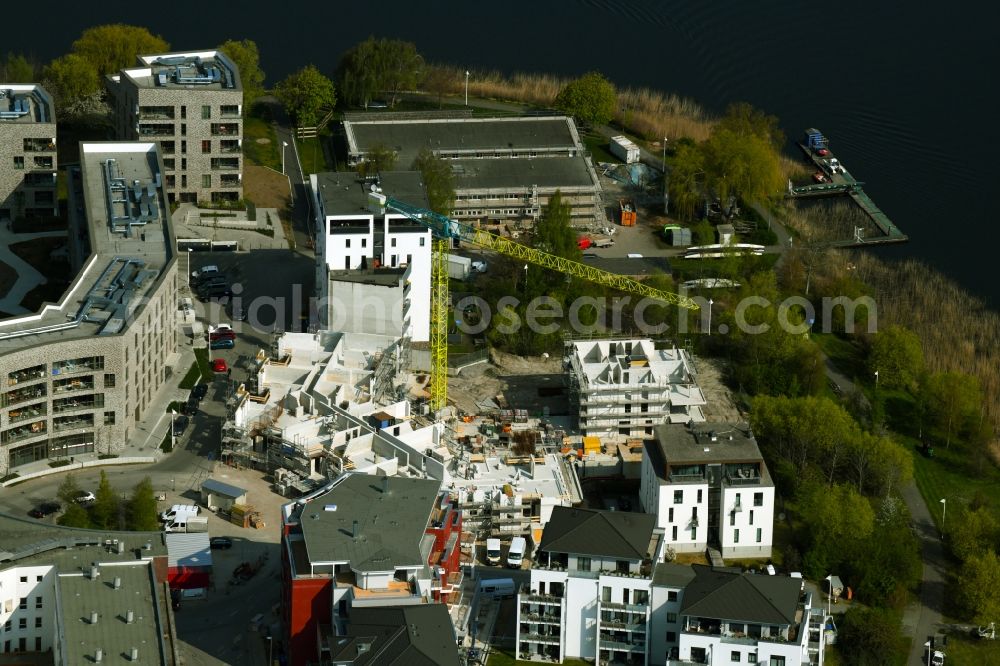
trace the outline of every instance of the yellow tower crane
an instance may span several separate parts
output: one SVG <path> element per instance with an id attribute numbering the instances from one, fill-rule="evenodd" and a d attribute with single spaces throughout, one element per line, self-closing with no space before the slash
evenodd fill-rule
<path id="1" fill-rule="evenodd" d="M 447 333 L 449 321 L 449 293 L 447 256 L 453 239 L 477 245 L 519 260 L 554 270 L 567 275 L 626 292 L 659 300 L 663 302 L 694 310 L 699 306 L 692 300 L 684 296 L 656 289 L 628 277 L 606 271 L 520 244 L 501 236 L 448 218 L 440 214 L 399 201 L 378 192 L 370 194 L 384 210 L 392 210 L 428 227 L 435 237 L 432 256 L 430 334 L 431 362 L 430 391 L 431 408 L 436 412 L 447 405 Z"/>

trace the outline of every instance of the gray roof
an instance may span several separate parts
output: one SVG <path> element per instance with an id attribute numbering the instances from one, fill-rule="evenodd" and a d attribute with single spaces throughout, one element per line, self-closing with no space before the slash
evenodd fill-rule
<path id="1" fill-rule="evenodd" d="M 43 87 L 37 84 L 22 82 L 18 83 L 0 83 L 0 125 L 15 124 L 52 124 L 56 123 L 54 106 L 51 97 Z"/>
<path id="2" fill-rule="evenodd" d="M 222 53 L 210 48 L 209 50 L 147 55 L 139 56 L 138 61 L 143 66 L 121 70 L 123 74 L 133 80 L 138 87 L 174 89 L 185 91 L 189 93 L 201 90 L 223 90 L 240 92 L 242 88 L 238 67 Z"/>
<path id="3" fill-rule="evenodd" d="M 655 430 L 655 442 L 667 464 L 722 462 L 757 462 L 763 459 L 755 439 L 747 424 L 715 423 L 693 423 L 684 425 L 678 424 L 660 425 Z"/>
<path id="4" fill-rule="evenodd" d="M 579 146 L 573 122 L 566 117 L 525 117 L 491 118 L 462 118 L 344 121 L 350 153 L 365 152 L 381 144 L 397 152 L 399 166 L 409 169 L 420 150 L 426 148 L 436 151 L 492 151 L 496 150 L 557 149 L 571 150 Z"/>
<path id="5" fill-rule="evenodd" d="M 103 650 L 103 664 L 130 664 L 127 656 L 132 648 L 138 648 L 139 662 L 146 664 L 173 663 L 164 654 L 161 633 L 169 631 L 160 613 L 164 610 L 149 562 L 106 569 L 94 580 L 81 573 L 60 573 L 57 578 L 62 614 L 64 663 L 83 664 L 93 660 L 96 650 Z M 97 623 L 91 624 L 91 615 L 95 610 L 98 614 Z M 132 623 L 126 621 L 128 611 L 133 611 L 134 615 Z M 120 589 L 114 589 L 114 578 L 120 578 Z"/>
<path id="6" fill-rule="evenodd" d="M 676 588 L 683 588 L 694 579 L 695 573 L 691 566 L 671 563 L 661 563 L 656 566 L 653 576 L 653 584 L 657 586 Z"/>
<path id="7" fill-rule="evenodd" d="M 207 568 L 212 566 L 212 555 L 210 547 L 210 537 L 207 532 L 193 533 L 182 533 L 173 532 L 164 534 L 168 553 L 168 567 L 180 567 Z"/>
<path id="8" fill-rule="evenodd" d="M 693 565 L 694 579 L 685 588 L 681 613 L 685 615 L 731 621 L 776 625 L 790 625 L 796 623 L 796 612 L 799 606 L 801 579 L 780 575 L 747 574 L 716 570 L 704 565 Z"/>
<path id="9" fill-rule="evenodd" d="M 344 172 L 325 172 L 316 174 L 318 193 L 326 215 L 371 215 L 373 201 L 369 195 L 372 181 L 365 182 L 354 173 Z M 379 174 L 379 183 L 384 194 L 400 201 L 422 208 L 430 208 L 420 171 L 389 171 Z"/>
<path id="10" fill-rule="evenodd" d="M 581 155 L 572 157 L 562 156 L 538 157 L 534 158 L 462 159 L 448 160 L 455 175 L 456 191 L 484 189 L 529 188 L 535 185 L 543 189 L 566 188 L 595 188 L 599 186 L 584 157 Z"/>
<path id="11" fill-rule="evenodd" d="M 597 510 L 556 506 L 544 529 L 540 549 L 545 551 L 634 560 L 648 559 L 652 554 L 649 550 L 656 521 L 655 515 L 639 513 Z"/>
<path id="12" fill-rule="evenodd" d="M 368 269 L 357 269 L 335 270 L 328 271 L 327 277 L 331 281 L 348 282 L 387 287 L 396 287 L 401 286 L 407 268 L 370 268 Z"/>
<path id="13" fill-rule="evenodd" d="M 437 604 L 392 607 L 353 607 L 346 636 L 330 637 L 333 661 L 346 661 L 355 666 L 456 666 L 460 664 L 452 622 L 446 606 Z"/>
<path id="14" fill-rule="evenodd" d="M 245 489 L 214 479 L 207 479 L 202 482 L 202 491 L 206 490 L 213 494 L 234 499 L 241 497 L 248 493 Z"/>
<path id="15" fill-rule="evenodd" d="M 70 528 L 40 523 L 39 521 L 0 513 L 0 563 L 30 558 L 31 564 L 40 562 L 56 564 L 62 567 L 74 567 L 74 562 L 79 558 L 88 564 L 92 561 L 116 561 L 125 562 L 137 560 L 137 548 L 142 559 L 167 555 L 162 532 L 124 532 Z M 120 542 L 125 544 L 124 552 L 120 555 L 107 546 Z M 87 554 L 91 548 L 96 552 Z M 149 543 L 150 549 L 144 548 Z"/>
<path id="16" fill-rule="evenodd" d="M 356 571 L 392 571 L 398 567 L 418 567 L 424 564 L 420 549 L 421 541 L 436 500 L 440 483 L 435 480 L 392 477 L 377 477 L 365 474 L 353 474 L 345 477 L 326 493 L 307 502 L 301 509 L 300 522 L 309 560 L 313 563 L 346 562 Z M 358 537 L 353 536 L 356 522 Z"/>

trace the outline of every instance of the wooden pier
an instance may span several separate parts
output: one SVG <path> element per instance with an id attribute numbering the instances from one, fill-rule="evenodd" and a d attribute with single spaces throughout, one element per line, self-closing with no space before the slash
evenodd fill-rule
<path id="1" fill-rule="evenodd" d="M 787 197 L 794 199 L 812 197 L 848 195 L 866 213 L 876 227 L 882 232 L 882 236 L 872 238 L 860 237 L 835 243 L 839 247 L 858 247 L 877 244 L 904 242 L 909 239 L 871 199 L 863 190 L 863 183 L 855 179 L 839 162 L 833 154 L 827 150 L 825 155 L 819 155 L 817 151 L 801 142 L 797 144 L 817 168 L 828 178 L 829 182 L 796 187 L 789 185 Z M 835 164 L 840 167 L 835 170 L 830 165 Z"/>

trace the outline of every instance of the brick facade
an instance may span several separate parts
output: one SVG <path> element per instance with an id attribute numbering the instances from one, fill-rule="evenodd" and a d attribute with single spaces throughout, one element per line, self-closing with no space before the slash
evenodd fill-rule
<path id="1" fill-rule="evenodd" d="M 19 98 L 25 97 L 31 100 L 30 113 L 19 117 L 0 118 L 0 222 L 38 215 L 58 215 L 58 200 L 56 194 L 56 176 L 58 165 L 56 150 L 56 122 L 51 98 L 42 87 L 32 84 L 13 85 L 0 83 L 0 111 L 7 112 L 13 96 Z"/>

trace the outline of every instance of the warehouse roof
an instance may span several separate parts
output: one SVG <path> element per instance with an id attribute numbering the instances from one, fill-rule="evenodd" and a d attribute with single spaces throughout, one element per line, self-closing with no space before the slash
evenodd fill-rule
<path id="1" fill-rule="evenodd" d="M 436 500 L 439 487 L 439 481 L 393 477 L 375 477 L 364 474 L 352 474 L 345 477 L 327 492 L 307 502 L 301 509 L 300 522 L 310 563 L 349 562 L 352 569 L 359 571 L 392 571 L 397 567 L 411 567 L 424 565 L 420 549 L 420 543 Z"/>
<path id="2" fill-rule="evenodd" d="M 0 562 L 21 560 L 35 556 L 48 563 L 70 566 L 77 560 L 88 564 L 92 561 L 131 561 L 167 554 L 162 532 L 120 532 L 71 528 L 53 525 L 49 525 L 7 514 L 0 514 Z M 113 546 L 123 542 L 123 552 L 119 554 Z M 88 553 L 91 547 L 96 550 L 92 553 Z"/>
<path id="3" fill-rule="evenodd" d="M 540 550 L 634 560 L 647 559 L 653 555 L 649 550 L 655 542 L 652 538 L 656 520 L 655 515 L 638 513 L 606 511 L 556 506 L 544 529 Z"/>
<path id="4" fill-rule="evenodd" d="M 595 174 L 582 155 L 570 157 L 561 156 L 509 159 L 461 159 L 447 160 L 454 172 L 456 190 L 527 188 L 534 186 L 541 188 L 564 188 L 575 187 L 586 188 L 599 187 Z"/>
<path id="5" fill-rule="evenodd" d="M 732 621 L 776 625 L 795 624 L 801 589 L 801 579 L 778 575 L 745 574 L 718 570 L 704 565 L 694 565 L 694 579 L 685 588 L 681 613 L 685 615 Z"/>
<path id="6" fill-rule="evenodd" d="M 400 166 L 409 167 L 422 149 L 429 148 L 435 152 L 488 153 L 487 157 L 493 157 L 496 151 L 513 150 L 550 150 L 571 151 L 580 147 L 579 137 L 571 119 L 563 116 L 554 117 L 447 118 L 345 121 L 344 125 L 350 154 L 357 154 L 366 152 L 378 146 L 384 146 L 396 151 Z"/>
<path id="7" fill-rule="evenodd" d="M 182 533 L 172 532 L 165 534 L 165 538 L 168 555 L 168 567 L 185 567 L 204 568 L 212 566 L 212 555 L 210 547 L 210 538 L 208 532 L 192 533 Z"/>
<path id="8" fill-rule="evenodd" d="M 202 484 L 202 491 L 206 490 L 210 493 L 233 499 L 236 499 L 247 494 L 245 489 L 232 485 L 223 482 L 215 479 L 206 479 Z"/>

